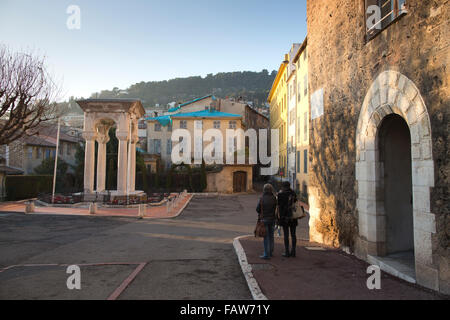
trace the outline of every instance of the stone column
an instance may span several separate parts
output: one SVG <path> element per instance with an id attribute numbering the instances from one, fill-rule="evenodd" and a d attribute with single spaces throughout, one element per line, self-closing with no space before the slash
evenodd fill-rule
<path id="1" fill-rule="evenodd" d="M 130 177 L 129 184 L 130 182 L 129 189 L 130 192 L 134 192 L 135 190 L 136 167 L 136 144 L 138 140 L 138 136 L 133 136 L 130 144 L 130 148 L 129 152 L 131 152 L 130 157 L 130 162 L 131 160 L 130 167 L 130 171 L 129 173 Z"/>
<path id="2" fill-rule="evenodd" d="M 102 134 L 97 137 L 98 146 L 97 163 L 97 192 L 101 192 L 105 191 L 106 171 L 106 146 L 109 141 L 109 135 L 107 134 Z"/>
<path id="3" fill-rule="evenodd" d="M 127 168 L 128 154 L 127 150 L 128 132 L 124 131 L 117 131 L 116 136 L 119 141 L 118 154 L 117 187 L 119 194 L 125 195 L 127 191 Z"/>
<path id="4" fill-rule="evenodd" d="M 95 132 L 91 131 L 83 131 L 83 138 L 86 140 L 85 153 L 84 180 L 84 193 L 93 193 L 94 189 L 94 177 L 95 171 L 94 173 L 95 165 L 95 140 L 96 136 Z"/>

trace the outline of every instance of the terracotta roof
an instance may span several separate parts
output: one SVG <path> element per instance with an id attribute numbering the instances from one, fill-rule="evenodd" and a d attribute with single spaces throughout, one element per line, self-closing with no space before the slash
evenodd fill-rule
<path id="1" fill-rule="evenodd" d="M 7 166 L 3 165 L 0 165 L 0 172 L 8 174 L 22 174 L 25 173 L 21 170 Z"/>
<path id="2" fill-rule="evenodd" d="M 36 146 L 53 147 L 55 148 L 57 144 L 50 141 L 44 137 L 36 135 L 33 136 L 26 136 L 24 139 L 25 144 L 30 145 Z"/>

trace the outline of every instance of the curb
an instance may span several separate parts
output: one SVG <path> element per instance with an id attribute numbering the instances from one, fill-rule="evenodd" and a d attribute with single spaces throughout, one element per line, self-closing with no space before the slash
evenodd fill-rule
<path id="1" fill-rule="evenodd" d="M 189 197 L 185 204 L 183 206 L 177 213 L 176 215 L 168 217 L 160 218 L 155 218 L 158 219 L 162 219 L 160 220 L 168 219 L 172 219 L 177 217 L 181 215 L 181 214 L 193 198 L 195 196 L 192 194 L 188 194 L 188 198 Z M 144 217 L 144 219 L 149 219 L 149 217 Z"/>
<path id="2" fill-rule="evenodd" d="M 233 245 L 238 258 L 239 263 L 248 285 L 250 291 L 254 300 L 268 300 L 268 298 L 263 294 L 259 285 L 253 275 L 251 266 L 248 262 L 245 252 L 240 242 L 240 238 L 241 239 L 252 235 L 243 235 L 245 236 L 236 237 L 233 241 Z"/>

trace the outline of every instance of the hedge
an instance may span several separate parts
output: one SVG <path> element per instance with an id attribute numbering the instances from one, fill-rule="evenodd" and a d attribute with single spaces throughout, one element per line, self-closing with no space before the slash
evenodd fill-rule
<path id="1" fill-rule="evenodd" d="M 6 194 L 6 199 L 9 201 L 13 201 L 34 198 L 40 193 L 52 193 L 53 175 L 24 175 L 22 176 L 6 176 L 5 184 Z"/>

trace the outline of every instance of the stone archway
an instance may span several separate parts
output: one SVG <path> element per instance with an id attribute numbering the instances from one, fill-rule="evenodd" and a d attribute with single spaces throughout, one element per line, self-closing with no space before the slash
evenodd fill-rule
<path id="1" fill-rule="evenodd" d="M 383 194 L 383 184 L 384 170 L 379 153 L 379 127 L 385 117 L 392 114 L 397 114 L 405 120 L 409 128 L 411 139 L 411 153 L 413 212 L 413 225 L 415 272 L 415 279 L 406 279 L 436 290 L 438 286 L 438 273 L 436 268 L 433 264 L 432 251 L 432 234 L 436 232 L 435 216 L 430 209 L 430 188 L 434 186 L 434 164 L 432 156 L 431 130 L 429 117 L 426 107 L 419 91 L 412 81 L 398 72 L 390 70 L 381 73 L 372 84 L 365 98 L 361 109 L 357 128 L 356 141 L 356 178 L 358 191 L 357 204 L 359 227 L 360 250 L 367 253 L 366 260 L 378 256 L 386 256 L 386 215 Z"/>
<path id="2" fill-rule="evenodd" d="M 84 185 L 84 193 L 88 195 L 97 192 L 105 192 L 106 165 L 106 144 L 109 140 L 108 131 L 114 123 L 117 125 L 116 136 L 119 141 L 118 151 L 117 190 L 114 194 L 119 196 L 133 194 L 135 194 L 136 148 L 136 144 L 138 141 L 138 119 L 144 115 L 145 111 L 140 101 L 132 99 L 90 99 L 77 101 L 84 112 L 84 124 L 83 137 L 86 141 L 85 158 Z M 97 173 L 97 183 L 96 190 L 94 190 L 95 146 L 95 141 L 98 141 Z"/>

